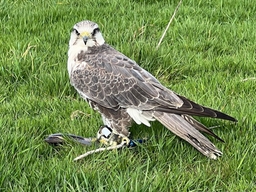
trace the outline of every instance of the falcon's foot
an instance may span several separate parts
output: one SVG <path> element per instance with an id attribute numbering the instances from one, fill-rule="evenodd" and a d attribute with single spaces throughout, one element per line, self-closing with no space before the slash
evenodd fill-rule
<path id="1" fill-rule="evenodd" d="M 120 134 L 114 132 L 113 129 L 112 129 L 105 125 L 106 126 L 101 126 L 98 132 L 97 133 L 97 139 L 100 143 L 105 145 L 108 146 L 114 146 L 118 145 L 122 143 L 125 145 L 129 146 L 130 142 L 130 139 L 127 137 Z"/>
<path id="2" fill-rule="evenodd" d="M 95 150 L 89 151 L 75 158 L 74 161 L 80 160 L 81 159 L 91 154 L 96 153 L 103 151 L 109 150 L 120 149 L 118 148 L 128 147 L 130 144 L 131 143 L 129 138 L 116 133 L 110 128 L 107 126 L 102 126 L 98 132 L 97 135 L 97 141 L 103 144 L 108 146 L 107 147 L 99 148 Z"/>

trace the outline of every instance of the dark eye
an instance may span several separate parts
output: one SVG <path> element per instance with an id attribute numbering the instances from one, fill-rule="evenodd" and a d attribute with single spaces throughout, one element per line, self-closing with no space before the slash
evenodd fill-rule
<path id="1" fill-rule="evenodd" d="M 92 33 L 92 35 L 93 37 L 96 33 L 100 31 L 100 29 L 99 28 L 95 28 Z"/>
<path id="2" fill-rule="evenodd" d="M 81 33 L 77 32 L 79 31 L 74 28 L 70 31 L 73 32 L 74 31 L 75 32 L 78 37 L 80 34 Z"/>

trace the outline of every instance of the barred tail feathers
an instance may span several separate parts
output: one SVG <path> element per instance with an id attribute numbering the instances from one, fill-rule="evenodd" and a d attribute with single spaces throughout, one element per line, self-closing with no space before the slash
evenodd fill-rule
<path id="1" fill-rule="evenodd" d="M 167 128 L 175 134 L 181 138 L 185 140 L 198 150 L 200 152 L 204 155 L 212 159 L 216 159 L 223 154 L 222 153 L 209 139 L 208 139 L 202 134 L 194 127 L 182 117 L 180 115 L 174 114 L 166 113 L 155 111 L 153 115 L 153 117 L 161 123 Z"/>

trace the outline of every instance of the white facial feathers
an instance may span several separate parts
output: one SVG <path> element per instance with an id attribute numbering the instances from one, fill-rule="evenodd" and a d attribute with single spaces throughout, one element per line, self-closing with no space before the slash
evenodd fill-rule
<path id="1" fill-rule="evenodd" d="M 75 65 L 76 66 L 77 65 L 76 60 L 78 54 L 82 52 L 86 52 L 88 49 L 88 47 L 98 46 L 102 45 L 106 42 L 105 41 L 103 37 L 97 24 L 93 22 L 89 21 L 83 21 L 74 25 L 72 30 L 71 31 L 71 35 L 69 43 L 68 60 L 68 69 L 69 75 L 70 75 Z"/>
<path id="2" fill-rule="evenodd" d="M 69 42 L 69 46 L 80 46 L 86 48 L 94 46 L 102 45 L 105 42 L 103 37 L 97 24 L 93 22 L 87 20 L 85 21 L 80 22 L 76 24 L 75 24 L 71 32 L 71 37 Z"/>

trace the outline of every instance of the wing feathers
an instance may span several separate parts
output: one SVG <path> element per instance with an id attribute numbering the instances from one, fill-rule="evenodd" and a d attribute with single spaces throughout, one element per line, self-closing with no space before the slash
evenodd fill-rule
<path id="1" fill-rule="evenodd" d="M 182 96 L 176 94 L 159 83 L 150 73 L 139 67 L 136 63 L 125 56 L 108 45 L 105 44 L 99 47 L 92 47 L 86 55 L 83 51 L 83 56 L 80 55 L 81 63 L 78 62 L 77 66 L 71 75 L 72 83 L 79 92 L 82 93 L 95 102 L 107 108 L 114 108 L 118 109 L 120 107 L 126 108 L 130 107 L 139 109 L 140 110 L 151 110 L 177 114 L 192 115 L 219 118 L 234 121 L 238 121 L 232 117 L 220 112 L 197 104 L 189 100 Z"/>
<path id="2" fill-rule="evenodd" d="M 238 121 L 234 118 L 230 116 L 219 111 L 202 106 L 194 102 L 189 100 L 186 98 L 182 96 L 178 96 L 183 100 L 184 104 L 183 105 L 179 110 L 184 111 L 191 111 L 191 113 L 187 113 L 187 114 L 192 115 L 203 116 L 207 117 L 218 118 L 232 121 L 236 122 Z"/>

